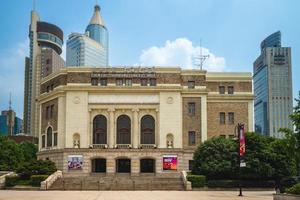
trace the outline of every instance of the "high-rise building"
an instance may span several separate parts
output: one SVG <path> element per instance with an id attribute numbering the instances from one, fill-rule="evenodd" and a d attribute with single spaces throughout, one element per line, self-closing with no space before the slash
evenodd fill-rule
<path id="1" fill-rule="evenodd" d="M 109 47 L 108 31 L 102 18 L 100 12 L 100 6 L 96 5 L 94 9 L 94 13 L 91 19 L 89 24 L 86 29 L 85 34 L 73 33 L 69 36 L 67 43 L 67 55 L 66 62 L 67 66 L 78 66 L 85 67 L 83 66 L 96 67 L 104 67 L 108 66 L 108 45 Z"/>
<path id="2" fill-rule="evenodd" d="M 50 74 L 49 72 L 45 72 L 48 66 L 49 71 L 55 71 L 51 67 L 50 62 L 51 64 L 55 60 L 60 64 L 55 67 L 64 67 L 62 59 L 59 55 L 62 53 L 63 37 L 63 32 L 60 28 L 55 25 L 45 22 L 40 21 L 39 15 L 34 9 L 31 13 L 31 23 L 29 28 L 30 50 L 30 56 L 25 59 L 25 72 L 24 105 L 24 131 L 26 134 L 30 134 L 37 137 L 39 114 L 39 106 L 37 102 L 38 97 L 40 92 L 40 85 L 41 77 L 45 75 L 45 73 Z M 44 59 L 50 53 L 52 58 L 47 58 L 44 64 Z"/>
<path id="3" fill-rule="evenodd" d="M 289 116 L 293 111 L 292 77 L 291 54 L 291 47 L 281 47 L 281 32 L 277 31 L 269 36 L 261 42 L 261 54 L 254 63 L 254 93 L 256 97 L 254 106 L 255 116 L 255 131 L 261 134 L 279 138 L 284 137 L 278 130 L 281 128 L 288 128 L 292 129 L 293 127 L 291 120 L 290 121 Z"/>

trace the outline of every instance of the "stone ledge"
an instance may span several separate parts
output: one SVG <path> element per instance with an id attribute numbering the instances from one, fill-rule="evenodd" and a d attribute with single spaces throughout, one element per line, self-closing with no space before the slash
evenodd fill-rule
<path id="1" fill-rule="evenodd" d="M 273 196 L 273 200 L 298 200 L 300 199 L 300 195 L 285 194 L 274 194 Z"/>

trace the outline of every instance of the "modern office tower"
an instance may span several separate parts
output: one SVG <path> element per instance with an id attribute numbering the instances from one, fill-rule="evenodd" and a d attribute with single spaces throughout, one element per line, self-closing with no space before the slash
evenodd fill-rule
<path id="1" fill-rule="evenodd" d="M 81 66 L 104 67 L 108 66 L 108 50 L 109 46 L 108 31 L 101 16 L 100 11 L 100 6 L 96 5 L 94 9 L 94 13 L 92 17 L 88 26 L 87 26 L 85 34 L 73 33 L 69 36 L 67 43 L 67 57 L 66 62 L 67 66 Z"/>
<path id="2" fill-rule="evenodd" d="M 58 53 L 54 50 L 49 48 L 43 48 L 41 51 L 41 77 L 43 78 L 53 73 L 54 73 L 65 66 L 65 62 L 62 57 L 60 57 Z"/>
<path id="3" fill-rule="evenodd" d="M 22 121 L 21 119 L 17 117 L 15 112 L 12 108 L 11 103 L 11 98 L 10 98 L 8 111 L 7 109 L 1 112 L 0 119 L 0 135 L 8 136 L 12 136 L 22 132 Z"/>
<path id="4" fill-rule="evenodd" d="M 62 53 L 63 37 L 63 32 L 60 28 L 55 25 L 45 22 L 40 21 L 39 15 L 34 9 L 31 13 L 31 23 L 29 28 L 30 50 L 30 57 L 25 59 L 25 77 L 24 100 L 24 131 L 26 134 L 30 134 L 34 136 L 38 136 L 38 126 L 39 114 L 40 110 L 37 101 L 40 91 L 40 84 L 42 72 L 42 66 L 43 58 L 45 57 L 44 53 L 47 52 L 46 49 L 50 49 L 52 51 L 52 55 L 58 57 L 55 59 L 59 60 L 58 56 Z"/>
<path id="5" fill-rule="evenodd" d="M 291 54 L 291 47 L 281 47 L 281 32 L 279 31 L 272 34 L 262 41 L 261 46 L 261 54 L 254 63 L 254 94 L 256 95 L 254 108 L 255 116 L 255 131 L 265 135 L 280 138 L 284 137 L 278 130 L 281 128 L 288 128 L 292 129 L 293 127 L 291 120 L 290 121 L 289 116 L 293 111 L 292 77 Z"/>
<path id="6" fill-rule="evenodd" d="M 67 42 L 67 66 L 81 66 L 79 67 L 87 66 L 94 67 L 107 66 L 106 51 L 101 44 L 84 34 L 74 33 L 72 33 L 69 37 L 68 41 Z"/>

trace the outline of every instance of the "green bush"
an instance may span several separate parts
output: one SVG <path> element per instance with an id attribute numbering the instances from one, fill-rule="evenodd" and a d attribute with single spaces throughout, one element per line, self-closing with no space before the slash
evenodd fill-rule
<path id="1" fill-rule="evenodd" d="M 40 183 L 45 180 L 47 179 L 48 175 L 32 175 L 30 178 L 30 184 L 33 186 L 40 186 Z"/>
<path id="2" fill-rule="evenodd" d="M 300 195 L 300 183 L 299 183 L 295 185 L 290 188 L 287 189 L 286 192 L 292 194 Z"/>
<path id="3" fill-rule="evenodd" d="M 187 180 L 191 182 L 192 183 L 192 187 L 204 187 L 206 182 L 206 177 L 202 175 L 187 175 Z"/>
<path id="4" fill-rule="evenodd" d="M 5 179 L 5 186 L 8 187 L 12 187 L 18 184 L 18 183 L 20 179 L 20 177 L 18 176 L 6 176 Z"/>
<path id="5" fill-rule="evenodd" d="M 242 187 L 255 188 L 255 187 L 266 188 L 274 188 L 275 184 L 276 183 L 272 180 L 242 180 L 241 183 Z M 239 187 L 239 180 L 208 180 L 207 182 L 207 186 L 209 187 L 228 188 L 234 188 Z"/>
<path id="6" fill-rule="evenodd" d="M 232 188 L 237 187 L 239 186 L 239 182 L 236 180 L 211 180 L 207 181 L 207 186 L 209 187 L 216 188 L 220 187 L 221 188 Z"/>
<path id="7" fill-rule="evenodd" d="M 28 162 L 23 164 L 23 166 L 19 167 L 17 171 L 22 179 L 29 180 L 32 175 L 49 175 L 55 172 L 56 170 L 55 164 L 52 161 L 48 160 L 38 160 L 36 161 Z"/>

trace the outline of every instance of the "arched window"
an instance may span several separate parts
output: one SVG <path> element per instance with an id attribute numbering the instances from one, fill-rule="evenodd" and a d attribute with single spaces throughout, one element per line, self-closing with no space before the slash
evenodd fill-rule
<path id="1" fill-rule="evenodd" d="M 117 144 L 131 144 L 131 122 L 130 118 L 126 115 L 122 115 L 118 117 L 117 122 Z"/>
<path id="2" fill-rule="evenodd" d="M 173 134 L 169 133 L 171 134 L 168 134 L 166 139 L 167 139 L 166 143 L 167 141 L 167 148 L 174 148 L 174 138 Z"/>
<path id="3" fill-rule="evenodd" d="M 101 115 L 98 115 L 94 118 L 93 123 L 93 144 L 107 144 L 107 120 L 105 116 Z"/>
<path id="4" fill-rule="evenodd" d="M 80 134 L 76 133 L 74 134 L 73 135 L 73 147 L 76 148 L 80 148 Z"/>
<path id="5" fill-rule="evenodd" d="M 51 147 L 52 145 L 52 129 L 50 126 L 47 130 L 47 147 Z"/>
<path id="6" fill-rule="evenodd" d="M 141 122 L 141 144 L 155 144 L 155 119 L 153 117 L 149 115 L 146 115 L 142 117 Z"/>

